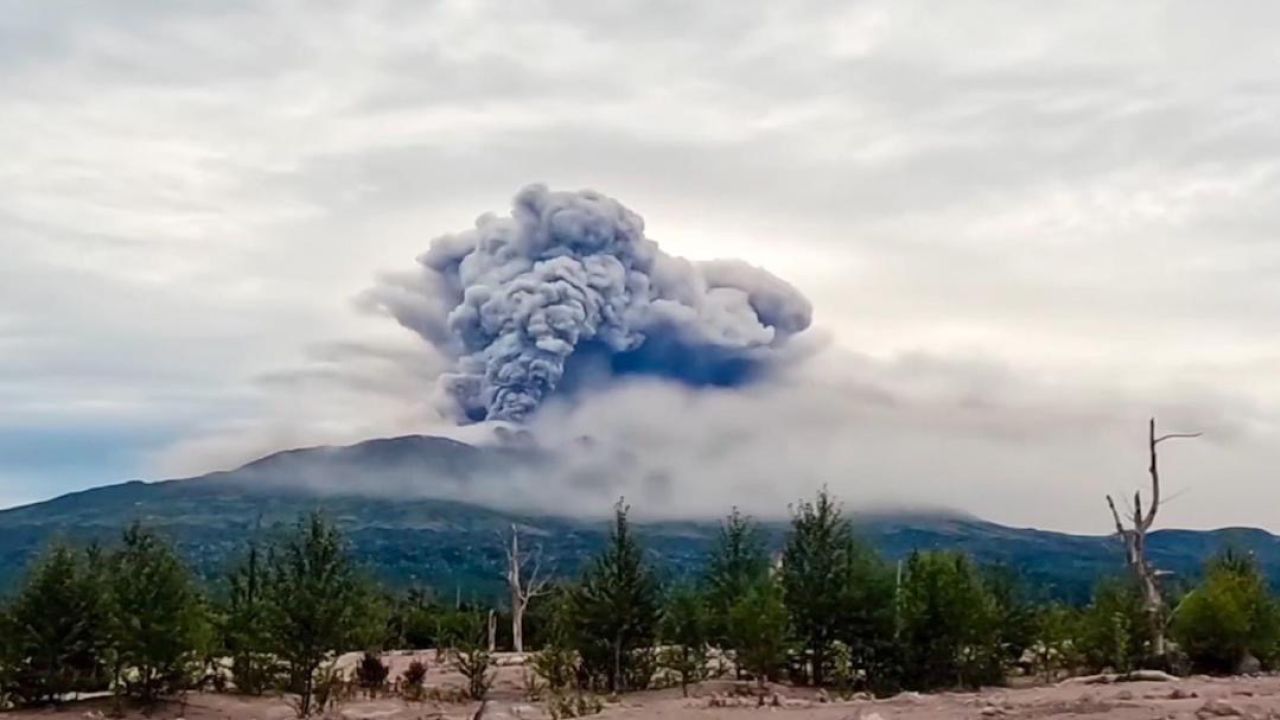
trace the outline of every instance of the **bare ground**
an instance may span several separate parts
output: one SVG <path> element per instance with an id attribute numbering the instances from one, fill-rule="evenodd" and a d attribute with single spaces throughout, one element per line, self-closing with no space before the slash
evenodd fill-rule
<path id="1" fill-rule="evenodd" d="M 760 698 L 748 693 L 748 687 L 727 681 L 711 681 L 691 689 L 691 697 L 683 698 L 678 688 L 627 694 L 619 702 L 607 703 L 598 720 L 759 720 L 789 716 L 798 720 L 911 720 L 947 718 L 996 718 L 1036 720 L 1099 718 L 1126 720 L 1241 718 L 1280 720 L 1280 676 L 1213 678 L 1200 676 L 1168 682 L 1137 682 L 1094 685 L 1074 683 L 1016 688 L 997 688 L 971 693 L 904 694 L 881 700 L 830 700 L 812 690 L 773 686 Z M 288 699 L 277 697 L 251 698 L 225 694 L 192 693 L 185 704 L 171 703 L 152 711 L 154 720 L 287 720 L 295 715 Z M 326 716 L 355 720 L 471 720 L 479 709 L 479 703 L 429 699 L 418 703 L 387 697 L 351 699 Z M 549 720 L 546 704 L 526 699 L 523 667 L 509 665 L 499 668 L 495 688 L 482 716 L 487 720 Z M 6 712 L 6 718 L 41 720 L 97 720 L 109 709 L 106 699 L 94 699 L 50 709 Z M 429 662 L 428 685 L 453 696 L 464 682 L 451 668 L 441 668 L 432 652 L 416 656 Z M 414 656 L 398 654 L 388 658 L 396 678 Z M 129 718 L 142 718 L 141 712 L 129 712 Z"/>

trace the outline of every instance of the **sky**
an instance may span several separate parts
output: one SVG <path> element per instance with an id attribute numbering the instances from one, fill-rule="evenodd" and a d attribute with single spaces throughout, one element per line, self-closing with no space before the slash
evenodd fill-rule
<path id="1" fill-rule="evenodd" d="M 588 431 L 633 444 L 670 485 L 653 502 L 692 497 L 694 507 L 794 499 L 825 483 L 850 503 L 949 506 L 1008 523 L 1096 533 L 1110 529 L 1104 494 L 1128 496 L 1145 481 L 1145 419 L 1204 437 L 1165 446 L 1166 525 L 1253 525 L 1278 530 L 1280 446 L 1280 90 L 1275 3 L 1127 2 L 609 2 L 254 2 L 0 2 L 0 508 L 109 482 L 202 474 L 284 448 L 414 432 L 464 434 L 433 415 L 429 395 L 445 360 L 362 299 L 385 273 L 407 270 L 435 237 L 469 227 L 482 212 L 505 212 L 526 183 L 605 192 L 640 214 L 665 253 L 697 260 L 738 257 L 792 282 L 814 305 L 803 356 L 768 384 L 737 393 L 622 384 L 577 405 L 548 408 L 535 424 L 566 442 Z"/>

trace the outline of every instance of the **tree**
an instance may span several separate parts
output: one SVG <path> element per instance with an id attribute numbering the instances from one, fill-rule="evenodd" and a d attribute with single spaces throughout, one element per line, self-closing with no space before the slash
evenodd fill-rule
<path id="1" fill-rule="evenodd" d="M 224 611 L 223 644 L 232 661 L 232 669 L 236 690 L 245 694 L 259 695 L 266 689 L 274 675 L 275 669 L 269 650 L 269 621 L 267 595 L 267 570 L 257 543 L 252 542 L 242 563 L 228 575 L 229 590 Z"/>
<path id="2" fill-rule="evenodd" d="M 1195 667 L 1206 672 L 1234 672 L 1248 655 L 1269 663 L 1274 659 L 1277 642 L 1280 638 L 1280 618 L 1277 614 L 1277 607 L 1267 588 L 1265 579 L 1252 558 L 1232 551 L 1209 563 L 1204 581 L 1184 598 L 1174 613 L 1173 634 Z"/>
<path id="3" fill-rule="evenodd" d="M 632 533 L 627 515 L 629 508 L 620 502 L 615 509 L 615 522 L 606 547 L 587 568 L 574 596 L 578 648 L 584 672 L 594 680 L 603 682 L 610 692 L 645 688 L 651 679 L 653 665 L 651 653 L 660 614 L 660 586 L 653 571 L 644 558 L 642 550 Z"/>
<path id="4" fill-rule="evenodd" d="M 317 683 L 323 680 L 322 667 L 338 653 L 358 642 L 368 595 L 355 573 L 338 530 L 317 512 L 299 521 L 295 531 L 270 557 L 266 600 L 272 650 L 288 671 L 292 691 L 298 694 L 297 711 L 302 718 L 321 708 L 314 707 Z"/>
<path id="5" fill-rule="evenodd" d="M 728 627 L 732 630 L 730 640 L 736 650 L 737 664 L 752 674 L 762 687 L 767 679 L 774 679 L 779 669 L 786 660 L 788 648 L 788 612 L 783 600 L 782 589 L 774 579 L 765 576 L 743 594 L 730 610 Z"/>
<path id="6" fill-rule="evenodd" d="M 899 655 L 897 646 L 895 605 L 896 591 L 894 574 L 874 550 L 855 540 L 846 547 L 844 569 L 840 577 L 843 584 L 840 594 L 840 613 L 837 617 L 835 637 L 840 643 L 840 661 L 846 665 L 838 679 L 848 692 L 860 684 L 876 692 L 895 689 Z"/>
<path id="7" fill-rule="evenodd" d="M 663 666 L 675 673 L 679 679 L 683 695 L 688 697 L 688 685 L 702 680 L 705 675 L 707 659 L 708 621 L 704 597 L 694 587 L 682 586 L 670 591 L 663 613 L 660 628 L 660 636 L 666 645 L 661 658 Z"/>
<path id="8" fill-rule="evenodd" d="M 904 656 L 904 684 L 913 689 L 932 689 L 942 687 L 976 687 L 1002 682 L 1004 669 L 1000 643 L 1000 629 L 995 599 L 983 585 L 980 574 L 965 555 L 948 552 L 913 553 L 907 561 L 900 594 L 900 643 Z"/>
<path id="9" fill-rule="evenodd" d="M 168 545 L 152 532 L 135 523 L 125 531 L 121 547 L 110 558 L 109 586 L 112 615 L 112 643 L 117 653 L 117 667 L 128 693 L 145 704 L 152 704 L 162 696 L 185 689 L 200 656 L 201 642 L 207 642 L 207 617 L 204 604 L 187 569 Z"/>
<path id="10" fill-rule="evenodd" d="M 704 579 L 709 617 L 711 641 L 723 648 L 731 648 L 728 621 L 732 608 L 748 593 L 768 576 L 769 562 L 762 533 L 754 522 L 734 508 L 730 515 L 722 522 L 715 542 L 709 554 Z"/>
<path id="11" fill-rule="evenodd" d="M 1157 445 L 1171 439 L 1200 437 L 1200 433 L 1173 433 L 1156 436 L 1156 420 L 1152 417 L 1149 421 L 1148 445 L 1149 459 L 1148 473 L 1151 481 L 1151 492 L 1148 509 L 1144 512 L 1140 492 L 1135 491 L 1131 513 L 1130 526 L 1126 527 L 1111 496 L 1106 497 L 1118 534 L 1125 546 L 1127 563 L 1142 593 L 1143 607 L 1150 633 L 1152 654 L 1159 658 L 1165 657 L 1165 606 L 1157 581 L 1158 571 L 1149 563 L 1146 553 L 1147 534 L 1153 525 L 1161 502 L 1161 491 L 1157 452 Z"/>
<path id="12" fill-rule="evenodd" d="M 507 552 L 507 567 L 506 578 L 511 600 L 513 650 L 518 653 L 524 653 L 524 617 L 530 601 L 546 592 L 548 579 L 541 575 L 541 552 L 540 548 L 534 552 L 522 554 L 519 545 L 519 531 L 514 522 L 511 526 L 510 546 Z"/>
<path id="13" fill-rule="evenodd" d="M 88 689 L 99 679 L 105 640 L 105 609 L 101 595 L 88 571 L 74 551 L 64 545 L 57 545 L 50 550 L 31 572 L 9 611 L 5 628 L 11 657 L 10 688 L 17 701 L 24 704 L 57 701 L 73 691 Z"/>
<path id="14" fill-rule="evenodd" d="M 828 491 L 823 488 L 813 502 L 800 502 L 793 512 L 792 527 L 784 552 L 781 580 L 786 606 L 790 612 L 792 628 L 807 654 L 808 678 L 813 685 L 823 685 L 826 680 L 832 643 L 837 639 L 844 610 L 851 554 L 855 551 L 851 526 Z"/>

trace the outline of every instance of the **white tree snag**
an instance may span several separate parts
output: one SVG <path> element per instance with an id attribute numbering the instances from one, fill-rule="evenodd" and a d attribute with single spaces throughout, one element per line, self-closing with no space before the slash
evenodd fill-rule
<path id="1" fill-rule="evenodd" d="M 507 550 L 507 581 L 511 599 L 513 650 L 518 653 L 524 652 L 523 643 L 523 619 L 529 603 L 534 598 L 547 592 L 548 580 L 541 573 L 541 554 L 540 549 L 531 554 L 522 554 L 519 545 L 519 532 L 515 524 L 511 524 L 510 546 Z"/>
<path id="2" fill-rule="evenodd" d="M 1134 494 L 1130 527 L 1126 527 L 1112 497 L 1108 495 L 1106 499 L 1114 520 L 1117 532 L 1125 545 L 1127 563 L 1139 585 L 1144 607 L 1152 633 L 1153 642 L 1152 653 L 1157 656 L 1163 656 L 1166 650 L 1165 641 L 1164 605 L 1157 581 L 1158 573 L 1149 563 L 1146 556 L 1146 541 L 1148 532 L 1153 525 L 1161 502 L 1161 494 L 1157 452 L 1157 445 L 1169 439 L 1200 437 L 1200 433 L 1174 433 L 1157 436 L 1155 418 L 1149 420 L 1149 473 L 1151 481 L 1151 493 L 1150 504 L 1144 514 L 1140 492 Z"/>
<path id="3" fill-rule="evenodd" d="M 488 613 L 487 628 L 487 645 L 489 653 L 494 653 L 496 649 L 497 617 L 496 611 L 490 609 Z"/>

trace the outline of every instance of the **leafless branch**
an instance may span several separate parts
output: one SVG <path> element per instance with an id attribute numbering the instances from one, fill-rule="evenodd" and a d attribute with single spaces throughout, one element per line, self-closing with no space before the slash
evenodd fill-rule
<path id="1" fill-rule="evenodd" d="M 1160 436 L 1154 439 L 1153 443 L 1158 444 L 1166 440 L 1181 438 L 1198 438 L 1204 434 L 1200 432 L 1194 433 L 1171 433 Z"/>
<path id="2" fill-rule="evenodd" d="M 1114 518 L 1117 532 L 1122 535 L 1125 533 L 1125 529 L 1123 525 L 1115 504 L 1111 496 L 1107 494 L 1106 499 Z"/>
<path id="3" fill-rule="evenodd" d="M 1150 418 L 1148 438 L 1149 473 L 1151 485 L 1149 501 L 1145 513 L 1140 489 L 1134 492 L 1132 506 L 1125 510 L 1132 513 L 1131 522 L 1132 527 L 1127 528 L 1111 495 L 1105 496 L 1118 532 L 1125 545 L 1127 561 L 1142 589 L 1144 599 L 1143 604 L 1153 631 L 1153 652 L 1158 655 L 1164 653 L 1164 606 L 1157 582 L 1162 573 L 1157 569 L 1151 567 L 1145 555 L 1146 535 L 1153 525 L 1162 502 L 1157 447 L 1164 440 L 1201 437 L 1201 433 L 1170 433 L 1157 436 L 1155 418 Z"/>

